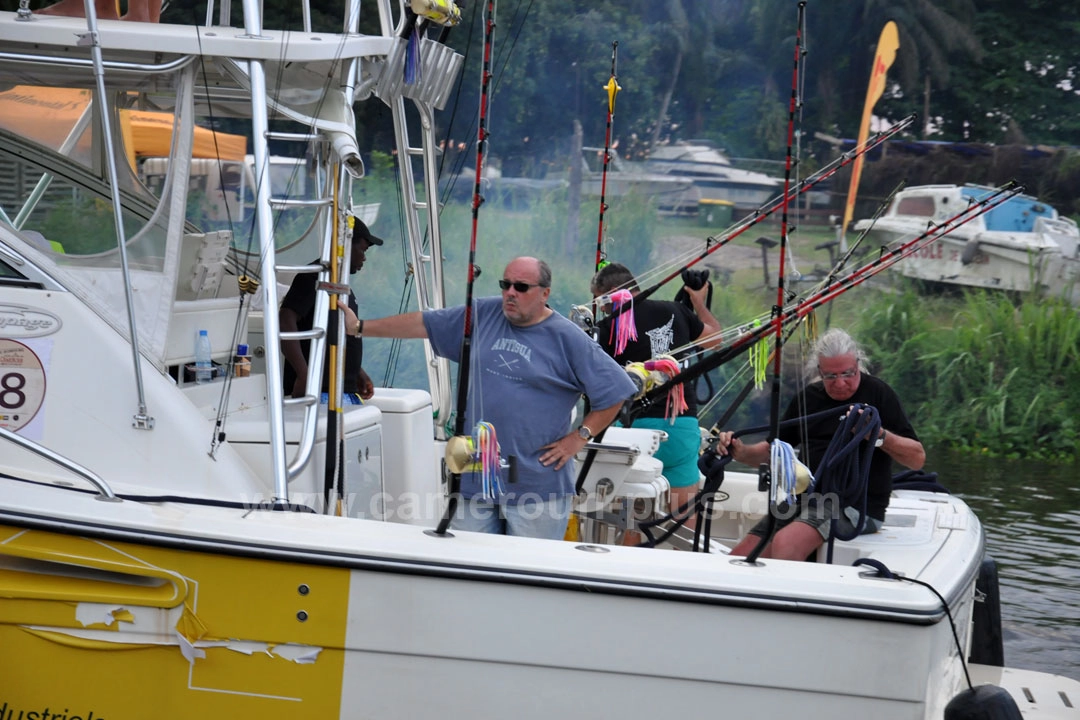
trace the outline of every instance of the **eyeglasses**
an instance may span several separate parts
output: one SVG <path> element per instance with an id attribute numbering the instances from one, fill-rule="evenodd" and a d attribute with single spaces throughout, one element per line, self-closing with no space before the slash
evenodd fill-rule
<path id="1" fill-rule="evenodd" d="M 531 284 L 519 281 L 514 281 L 514 282 L 504 279 L 498 281 L 499 288 L 504 291 L 508 290 L 512 287 L 517 293 L 526 293 L 532 288 L 542 286 L 538 284 Z"/>
<path id="2" fill-rule="evenodd" d="M 819 371 L 823 380 L 830 381 L 834 381 L 838 379 L 850 379 L 856 376 L 859 371 L 858 367 L 855 367 L 840 373 L 827 373 Z"/>

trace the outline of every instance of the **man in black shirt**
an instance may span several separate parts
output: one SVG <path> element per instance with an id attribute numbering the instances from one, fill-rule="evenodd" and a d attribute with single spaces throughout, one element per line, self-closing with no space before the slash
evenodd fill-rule
<path id="1" fill-rule="evenodd" d="M 317 282 L 317 273 L 303 273 L 295 277 L 280 307 L 279 322 L 281 331 L 310 330 L 313 324 Z M 361 398 L 366 400 L 373 395 L 373 383 L 362 367 L 363 346 L 361 337 L 346 336 L 343 381 L 344 403 L 357 404 Z M 286 361 L 283 368 L 283 387 L 285 394 L 295 397 L 306 395 L 309 349 L 310 341 L 282 340 L 282 351 Z M 366 251 L 372 246 L 385 244 L 382 239 L 372 235 L 365 223 L 357 219 L 353 229 L 351 245 L 350 272 L 355 273 L 361 269 L 366 259 Z M 322 392 L 327 394 L 329 387 L 329 352 L 324 367 Z M 347 305 L 356 313 L 359 309 L 354 295 L 350 290 Z"/>
<path id="2" fill-rule="evenodd" d="M 699 289 L 685 288 L 693 309 L 679 302 L 636 299 L 640 289 L 630 270 L 620 263 L 609 263 L 598 271 L 590 283 L 594 298 L 608 295 L 617 290 L 625 289 L 635 296 L 632 307 L 637 339 L 628 342 L 623 352 L 617 354 L 611 331 L 614 319 L 609 316 L 598 323 L 598 340 L 605 351 L 621 364 L 643 362 L 674 353 L 677 360 L 684 359 L 695 345 L 703 349 L 709 349 L 719 344 L 721 327 L 707 307 L 706 298 L 709 288 L 707 281 Z M 668 435 L 655 455 L 664 465 L 663 471 L 671 489 L 670 510 L 675 511 L 695 496 L 700 476 L 697 464 L 701 443 L 694 392 L 685 392 L 687 408 L 675 417 L 670 417 L 665 403 L 655 403 L 633 418 L 632 427 L 665 431 Z M 687 527 L 694 527 L 695 522 L 692 516 L 687 522 Z"/>
<path id="3" fill-rule="evenodd" d="M 781 429 L 778 438 L 800 448 L 800 460 L 812 470 L 816 470 L 848 407 L 858 402 L 877 408 L 881 422 L 869 471 L 864 534 L 876 532 L 882 527 L 892 487 L 892 460 L 912 469 L 921 469 L 925 461 L 925 451 L 903 409 L 898 395 L 887 383 L 866 373 L 865 354 L 846 332 L 833 327 L 818 339 L 807 368 L 808 376 L 817 378 L 797 397 L 792 400 L 784 414 L 784 420 L 810 415 L 834 407 L 838 412 L 808 424 Z M 834 516 L 844 535 L 852 533 L 860 518 L 858 509 L 850 506 L 841 508 L 835 499 L 812 492 L 800 497 L 798 513 L 793 517 L 776 520 L 776 533 L 760 557 L 803 561 L 828 538 Z M 718 436 L 717 450 L 753 467 L 769 461 L 770 447 L 767 441 L 746 445 L 726 431 Z M 736 556 L 747 556 L 766 533 L 768 518 L 764 518 L 730 552 Z"/>

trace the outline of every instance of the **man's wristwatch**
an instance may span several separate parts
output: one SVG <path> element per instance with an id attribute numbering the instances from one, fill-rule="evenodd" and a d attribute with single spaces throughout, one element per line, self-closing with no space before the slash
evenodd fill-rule
<path id="1" fill-rule="evenodd" d="M 876 448 L 882 447 L 886 436 L 886 431 L 882 428 L 880 436 L 876 440 L 874 446 Z"/>
<path id="2" fill-rule="evenodd" d="M 578 436 L 587 441 L 590 441 L 594 436 L 593 432 L 584 424 L 577 429 Z"/>

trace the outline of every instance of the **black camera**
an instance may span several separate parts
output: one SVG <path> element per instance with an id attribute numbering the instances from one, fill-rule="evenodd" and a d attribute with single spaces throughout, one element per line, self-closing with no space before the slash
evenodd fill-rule
<path id="1" fill-rule="evenodd" d="M 710 272 L 709 269 L 696 270 L 688 268 L 683 270 L 681 275 L 684 285 L 695 291 L 701 289 L 708 281 Z"/>

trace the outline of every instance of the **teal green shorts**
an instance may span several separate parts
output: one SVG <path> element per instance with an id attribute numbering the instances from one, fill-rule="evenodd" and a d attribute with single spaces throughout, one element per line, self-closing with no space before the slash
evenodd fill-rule
<path id="1" fill-rule="evenodd" d="M 660 444 L 655 456 L 664 466 L 663 474 L 671 487 L 679 488 L 697 484 L 701 478 L 697 464 L 701 443 L 700 429 L 696 417 L 687 415 L 676 418 L 674 424 L 665 418 L 644 417 L 634 420 L 631 427 L 665 431 L 668 435 L 668 439 Z"/>

